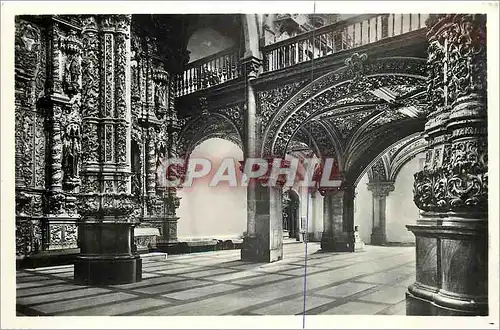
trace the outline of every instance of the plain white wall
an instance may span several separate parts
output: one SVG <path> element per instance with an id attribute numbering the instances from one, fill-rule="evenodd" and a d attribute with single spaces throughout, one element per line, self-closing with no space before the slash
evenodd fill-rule
<path id="1" fill-rule="evenodd" d="M 372 228 L 372 218 L 373 210 L 372 193 L 367 189 L 368 177 L 366 173 L 361 179 L 358 184 L 356 188 L 356 194 L 354 202 L 354 225 L 359 227 L 359 233 L 362 241 L 368 244 L 370 243 Z"/>
<path id="2" fill-rule="evenodd" d="M 395 190 L 388 195 L 386 202 L 386 216 L 387 240 L 390 242 L 398 242 L 407 243 L 414 242 L 415 238 L 412 232 L 408 231 L 405 226 L 409 224 L 415 224 L 419 216 L 419 210 L 413 201 L 413 183 L 414 181 L 413 174 L 420 170 L 420 160 L 425 155 L 418 155 L 403 166 L 395 180 Z"/>
<path id="3" fill-rule="evenodd" d="M 178 233 L 179 239 L 188 238 L 229 238 L 239 237 L 246 229 L 246 188 L 239 185 L 235 187 L 230 187 L 226 184 L 221 184 L 214 187 L 208 186 L 212 175 L 208 175 L 205 179 L 194 179 L 193 186 L 179 189 L 179 195 L 182 199 L 177 214 L 180 218 L 178 222 Z M 232 158 L 236 161 L 243 160 L 243 152 L 238 146 L 231 142 L 217 138 L 204 141 L 193 150 L 190 159 L 201 158 L 209 159 L 212 163 L 212 170 L 210 174 L 214 174 L 224 158 Z M 236 166 L 236 173 L 239 181 L 240 174 Z"/>
<path id="4" fill-rule="evenodd" d="M 386 200 L 386 233 L 388 242 L 409 243 L 413 243 L 415 239 L 413 234 L 407 230 L 406 225 L 411 224 L 415 224 L 419 216 L 419 210 L 413 202 L 413 175 L 422 168 L 421 164 L 424 154 L 419 154 L 414 158 L 402 167 L 395 181 L 395 187 L 394 191 L 390 193 Z M 360 181 L 356 189 L 354 221 L 355 225 L 359 226 L 360 238 L 369 245 L 372 228 L 373 205 L 372 194 L 367 188 L 368 176 L 365 174 Z"/>

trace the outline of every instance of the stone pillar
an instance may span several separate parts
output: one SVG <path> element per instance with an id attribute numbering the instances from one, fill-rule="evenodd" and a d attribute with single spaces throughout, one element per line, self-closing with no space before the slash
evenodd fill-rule
<path id="1" fill-rule="evenodd" d="M 278 187 L 266 187 L 256 182 L 253 188 L 255 199 L 255 211 L 253 221 L 254 231 L 253 236 L 245 235 L 243 245 L 241 251 L 241 259 L 244 261 L 259 262 L 273 262 L 283 259 L 283 247 L 282 200 L 282 189 Z"/>
<path id="2" fill-rule="evenodd" d="M 244 239 L 241 251 L 241 258 L 246 261 L 265 262 L 270 262 L 282 259 L 282 250 L 283 236 L 282 232 L 281 193 L 281 189 L 277 187 L 264 187 L 258 182 L 250 182 L 247 188 L 247 229 Z M 243 73 L 247 80 L 245 123 L 245 138 L 244 151 L 245 159 L 250 158 L 254 158 L 259 156 L 257 138 L 257 107 L 252 82 L 256 78 L 261 67 L 261 60 L 255 57 L 251 56 L 241 60 L 241 65 Z"/>
<path id="3" fill-rule="evenodd" d="M 325 251 L 343 251 L 352 252 L 356 251 L 355 242 L 354 215 L 354 188 L 350 186 L 345 186 L 341 188 L 333 190 L 323 191 L 324 200 L 323 225 L 323 232 L 321 242 L 321 248 Z"/>
<path id="4" fill-rule="evenodd" d="M 81 251 L 75 262 L 74 275 L 77 282 L 94 285 L 129 283 L 141 280 L 141 261 L 135 250 L 133 243 L 133 234 L 135 223 L 131 222 L 129 216 L 138 205 L 135 205 L 130 182 L 130 139 L 131 129 L 130 106 L 130 45 L 129 41 L 130 15 L 92 15 L 83 17 L 82 78 L 83 85 L 82 98 L 82 186 L 79 204 L 81 219 L 79 225 L 79 244 Z"/>
<path id="5" fill-rule="evenodd" d="M 372 225 L 371 244 L 376 245 L 382 245 L 386 243 L 386 198 L 394 189 L 394 182 L 386 181 L 388 182 L 373 182 L 367 184 L 368 190 L 372 191 L 373 200 L 372 219 Z"/>
<path id="6" fill-rule="evenodd" d="M 422 212 L 416 225 L 406 226 L 416 235 L 416 282 L 408 287 L 407 296 L 407 315 L 488 315 L 488 192 L 486 80 L 486 15 L 472 15 L 468 14 L 448 15 L 431 15 L 427 21 L 429 45 L 428 52 L 428 94 L 430 109 L 425 129 L 425 136 L 428 142 L 426 161 L 423 170 L 415 174 L 414 189 L 414 201 Z"/>

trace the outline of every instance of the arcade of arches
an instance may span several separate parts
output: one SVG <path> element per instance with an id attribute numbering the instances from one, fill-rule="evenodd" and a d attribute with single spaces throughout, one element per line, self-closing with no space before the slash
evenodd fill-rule
<path id="1" fill-rule="evenodd" d="M 16 174 L 16 254 L 19 267 L 56 262 L 74 263 L 74 281 L 91 285 L 109 285 L 138 282 L 142 279 L 142 254 L 152 251 L 183 253 L 193 248 L 229 246 L 241 250 L 242 261 L 273 263 L 283 259 L 283 241 L 319 242 L 323 253 L 343 252 L 356 254 L 372 245 L 409 245 L 416 250 L 416 280 L 406 291 L 407 315 L 484 315 L 488 313 L 488 189 L 486 81 L 486 16 L 468 14 L 284 15 L 243 14 L 239 15 L 65 15 L 16 17 L 15 58 Z M 164 160 L 170 157 L 206 157 L 216 163 L 227 157 L 243 162 L 248 158 L 335 158 L 341 185 L 335 189 L 252 185 L 248 187 L 217 186 L 165 187 L 160 179 Z"/>

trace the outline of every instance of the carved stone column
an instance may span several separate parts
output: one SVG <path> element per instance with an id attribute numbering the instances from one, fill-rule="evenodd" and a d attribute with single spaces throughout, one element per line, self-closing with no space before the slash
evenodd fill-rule
<path id="1" fill-rule="evenodd" d="M 340 251 L 353 252 L 357 250 L 355 244 L 354 211 L 354 198 L 355 194 L 354 187 L 350 186 L 344 186 L 338 189 L 333 189 L 326 191 L 320 189 L 324 197 L 323 228 L 323 232 L 321 242 L 321 248 L 325 251 Z"/>
<path id="2" fill-rule="evenodd" d="M 164 197 L 165 209 L 161 232 L 162 236 L 158 241 L 157 248 L 163 251 L 168 251 L 174 247 L 178 242 L 177 233 L 177 222 L 179 218 L 176 214 L 176 210 L 180 205 L 180 197 L 177 196 L 177 187 L 166 187 L 164 189 Z M 174 105 L 174 86 L 175 80 L 172 74 L 168 74 L 168 79 L 164 81 L 166 108 L 166 113 L 163 124 L 166 131 L 166 157 L 170 159 L 178 157 L 177 146 L 177 141 L 180 128 L 178 124 L 176 111 Z M 169 169 L 164 169 L 168 172 L 164 174 L 168 177 Z"/>
<path id="3" fill-rule="evenodd" d="M 81 82 L 80 54 L 82 45 L 80 36 L 75 28 L 63 20 L 51 20 L 49 24 L 48 54 L 49 64 L 47 92 L 38 104 L 46 110 L 46 126 L 48 134 L 48 145 L 50 149 L 47 159 L 49 163 L 48 170 L 48 184 L 46 212 L 42 221 L 42 250 L 57 250 L 76 247 L 77 225 L 76 196 L 80 182 L 79 177 L 80 130 L 81 120 L 80 114 Z"/>
<path id="4" fill-rule="evenodd" d="M 372 182 L 367 184 L 368 190 L 372 191 L 373 200 L 372 219 L 372 225 L 371 244 L 376 245 L 382 245 L 386 243 L 386 198 L 394 189 L 394 182 Z"/>
<path id="5" fill-rule="evenodd" d="M 407 315 L 488 315 L 488 233 L 488 192 L 486 80 L 486 15 L 431 15 L 427 22 L 429 28 L 428 69 L 429 75 L 428 92 L 430 111 L 425 130 L 426 138 L 429 142 L 424 170 L 415 174 L 414 191 L 414 201 L 421 211 L 421 215 L 416 225 L 406 226 L 416 235 L 416 282 L 409 287 L 407 293 Z"/>
<path id="6" fill-rule="evenodd" d="M 82 104 L 83 137 L 82 142 L 82 192 L 80 196 L 80 212 L 82 217 L 79 226 L 79 244 L 81 251 L 75 262 L 75 281 L 95 285 L 129 283 L 141 280 L 141 261 L 133 245 L 133 234 L 135 223 L 131 222 L 129 216 L 137 206 L 131 193 L 130 174 L 130 129 L 131 125 L 130 110 L 130 44 L 129 40 L 130 26 L 130 16 L 126 15 L 100 15 L 83 17 L 83 28 L 82 79 L 83 83 Z"/>

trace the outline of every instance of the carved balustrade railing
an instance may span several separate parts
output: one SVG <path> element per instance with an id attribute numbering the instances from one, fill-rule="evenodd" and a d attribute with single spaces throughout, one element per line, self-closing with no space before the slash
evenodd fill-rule
<path id="1" fill-rule="evenodd" d="M 297 64 L 320 58 L 336 53 L 376 42 L 380 40 L 414 31 L 425 27 L 425 20 L 428 15 L 418 14 L 366 14 L 354 16 L 336 23 L 303 33 L 288 39 L 265 46 L 261 49 L 263 55 L 264 71 L 268 72 L 290 67 Z"/>
<path id="2" fill-rule="evenodd" d="M 225 82 L 239 77 L 239 48 L 230 48 L 209 56 L 192 62 L 187 65 L 176 85 L 176 95 L 180 96 L 188 94 L 207 88 L 224 83 Z"/>

